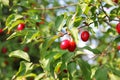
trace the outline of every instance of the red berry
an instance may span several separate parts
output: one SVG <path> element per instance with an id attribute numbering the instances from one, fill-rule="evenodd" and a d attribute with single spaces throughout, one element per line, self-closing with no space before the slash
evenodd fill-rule
<path id="1" fill-rule="evenodd" d="M 28 52 L 29 51 L 29 47 L 25 46 L 27 47 L 24 47 L 23 51 Z"/>
<path id="2" fill-rule="evenodd" d="M 69 42 L 69 46 L 68 49 L 70 52 L 74 52 L 74 51 L 76 47 L 76 43 L 72 40 Z"/>
<path id="3" fill-rule="evenodd" d="M 29 80 L 33 80 L 35 79 L 31 77 Z"/>
<path id="4" fill-rule="evenodd" d="M 0 34 L 2 34 L 3 33 L 3 29 L 0 28 Z"/>
<path id="5" fill-rule="evenodd" d="M 4 62 L 5 65 L 8 65 L 9 63 L 6 59 Z"/>
<path id="6" fill-rule="evenodd" d="M 69 72 L 65 69 L 62 71 L 65 73 Z"/>
<path id="7" fill-rule="evenodd" d="M 118 33 L 119 35 L 120 33 L 120 24 L 119 22 L 116 26 L 116 30 Z"/>
<path id="8" fill-rule="evenodd" d="M 120 50 L 120 45 L 119 46 L 118 44 L 117 49 Z"/>
<path id="9" fill-rule="evenodd" d="M 18 31 L 20 31 L 24 29 L 25 28 L 25 24 L 24 23 L 20 23 L 17 28 Z"/>
<path id="10" fill-rule="evenodd" d="M 113 2 L 118 3 L 118 0 L 113 0 Z"/>
<path id="11" fill-rule="evenodd" d="M 7 52 L 7 48 L 3 47 L 1 51 L 1 52 L 5 54 Z"/>
<path id="12" fill-rule="evenodd" d="M 68 49 L 70 41 L 68 40 L 63 40 L 60 45 L 60 48 L 63 50 Z"/>
<path id="13" fill-rule="evenodd" d="M 88 31 L 83 31 L 81 34 L 81 38 L 84 42 L 88 41 L 90 35 Z"/>

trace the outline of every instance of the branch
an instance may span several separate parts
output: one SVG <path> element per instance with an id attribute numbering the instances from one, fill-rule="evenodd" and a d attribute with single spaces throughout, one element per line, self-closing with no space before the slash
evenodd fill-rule
<path id="1" fill-rule="evenodd" d="M 71 6 L 75 6 L 79 4 L 77 3 L 73 3 L 75 4 L 71 4 L 63 6 L 58 6 L 50 8 L 33 8 L 36 10 L 52 10 L 64 8 Z"/>
<path id="2" fill-rule="evenodd" d="M 105 15 L 105 17 L 109 18 L 107 19 L 110 20 L 110 19 L 108 15 L 105 11 L 103 6 L 101 0 L 98 2 L 100 2 L 101 8 L 103 12 Z"/>
<path id="3" fill-rule="evenodd" d="M 84 22 L 85 25 L 78 27 L 78 30 L 86 26 L 89 26 L 93 23 L 95 22 L 92 22 L 88 24 L 89 23 Z"/>
<path id="4" fill-rule="evenodd" d="M 112 25 L 108 22 L 105 20 L 103 20 L 106 24 L 112 27 Z"/>

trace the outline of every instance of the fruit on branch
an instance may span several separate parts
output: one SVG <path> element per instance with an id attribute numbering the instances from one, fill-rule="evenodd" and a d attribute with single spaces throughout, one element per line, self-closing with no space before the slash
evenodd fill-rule
<path id="1" fill-rule="evenodd" d="M 120 45 L 118 45 L 117 48 L 117 50 L 120 50 Z"/>
<path id="2" fill-rule="evenodd" d="M 3 29 L 0 28 L 0 34 L 2 34 L 3 33 Z"/>
<path id="3" fill-rule="evenodd" d="M 60 45 L 60 48 L 63 50 L 68 49 L 69 45 L 70 45 L 70 41 L 66 39 L 67 40 L 63 40 Z"/>
<path id="4" fill-rule="evenodd" d="M 25 28 L 25 24 L 24 23 L 20 23 L 17 28 L 18 31 L 20 31 L 24 29 Z"/>
<path id="5" fill-rule="evenodd" d="M 120 33 L 120 21 L 116 26 L 116 30 L 118 33 L 119 35 Z"/>
<path id="6" fill-rule="evenodd" d="M 4 46 L 1 50 L 1 52 L 5 54 L 7 52 L 7 48 L 5 47 Z"/>
<path id="7" fill-rule="evenodd" d="M 76 48 L 76 44 L 72 39 L 69 43 L 68 51 L 73 52 L 74 52 L 74 51 Z"/>
<path id="8" fill-rule="evenodd" d="M 4 62 L 5 65 L 8 65 L 9 63 L 6 59 Z"/>
<path id="9" fill-rule="evenodd" d="M 64 50 L 68 49 L 68 51 L 73 52 L 74 52 L 74 51 L 76 47 L 76 43 L 72 40 L 66 40 L 68 39 L 64 40 L 63 40 L 60 45 L 60 47 L 63 51 Z"/>
<path id="10" fill-rule="evenodd" d="M 90 36 L 89 32 L 88 31 L 84 31 L 81 33 L 81 37 L 82 41 L 86 42 L 86 40 L 87 42 Z"/>
<path id="11" fill-rule="evenodd" d="M 62 71 L 65 73 L 69 72 L 65 69 Z"/>
<path id="12" fill-rule="evenodd" d="M 113 2 L 118 3 L 118 0 L 112 0 Z"/>
<path id="13" fill-rule="evenodd" d="M 23 51 L 28 52 L 29 51 L 29 47 L 25 46 L 23 50 Z"/>

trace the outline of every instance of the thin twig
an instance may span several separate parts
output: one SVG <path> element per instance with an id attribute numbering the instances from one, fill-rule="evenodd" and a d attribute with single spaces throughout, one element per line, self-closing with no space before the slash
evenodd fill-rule
<path id="1" fill-rule="evenodd" d="M 58 6 L 50 8 L 35 8 L 33 9 L 40 10 L 52 10 L 64 8 L 71 6 L 75 6 L 79 4 L 77 3 L 73 3 L 75 4 L 71 4 L 63 6 Z"/>
<path id="2" fill-rule="evenodd" d="M 104 20 L 106 24 L 107 24 L 112 27 L 112 25 L 108 22 L 105 20 Z"/>
<path id="3" fill-rule="evenodd" d="M 80 29 L 86 26 L 89 26 L 93 23 L 95 22 L 93 22 L 89 23 L 89 24 L 85 22 L 85 25 L 78 27 L 78 29 Z"/>
<path id="4" fill-rule="evenodd" d="M 105 15 L 105 17 L 109 18 L 107 19 L 110 20 L 110 19 L 108 15 L 105 11 L 103 6 L 101 0 L 100 1 L 101 8 L 103 12 Z"/>

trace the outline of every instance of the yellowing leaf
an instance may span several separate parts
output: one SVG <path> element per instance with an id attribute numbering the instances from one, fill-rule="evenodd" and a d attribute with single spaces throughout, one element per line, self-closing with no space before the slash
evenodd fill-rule
<path id="1" fill-rule="evenodd" d="M 29 55 L 25 52 L 21 50 L 17 50 L 12 52 L 9 54 L 9 57 L 15 57 L 23 59 L 29 62 L 30 62 L 30 60 Z"/>

